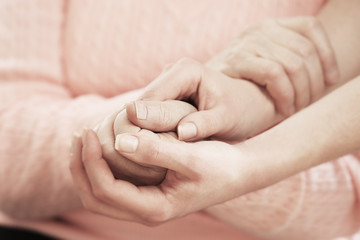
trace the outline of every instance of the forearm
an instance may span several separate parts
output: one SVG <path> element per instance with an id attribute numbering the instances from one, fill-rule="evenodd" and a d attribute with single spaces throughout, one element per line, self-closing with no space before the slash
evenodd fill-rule
<path id="1" fill-rule="evenodd" d="M 217 205 L 206 210 L 206 212 L 250 235 L 257 236 L 263 239 L 268 239 L 285 240 L 290 239 L 294 240 L 311 239 L 333 239 L 340 236 L 348 236 L 359 230 L 359 220 L 358 222 L 359 209 L 355 203 L 359 197 L 358 192 L 359 185 L 355 184 L 360 180 L 356 176 L 360 169 L 360 163 L 354 156 L 346 156 L 334 161 L 318 166 L 307 171 L 302 172 L 264 189 L 250 193 L 222 204 Z M 251 178 L 249 182 L 254 181 Z"/>
<path id="2" fill-rule="evenodd" d="M 245 142 L 238 145 L 240 149 L 244 148 L 248 152 L 253 153 L 252 158 L 259 163 L 259 176 L 263 176 L 259 181 L 259 187 L 264 187 L 293 175 L 299 172 L 341 156 L 345 154 L 354 152 L 360 148 L 360 107 L 359 103 L 360 97 L 360 77 L 357 78 L 348 83 L 312 105 L 265 132 Z"/>
<path id="3" fill-rule="evenodd" d="M 1 155 L 0 168 L 0 181 L 7 184 L 2 184 L 0 188 L 0 210 L 13 217 L 22 218 L 41 218 L 54 216 L 81 206 L 74 188 L 69 169 L 69 150 L 73 131 L 80 131 L 84 126 L 92 127 L 106 116 L 117 109 L 132 97 L 125 95 L 110 99 L 105 99 L 100 96 L 90 95 L 72 98 L 66 90 L 56 85 L 43 83 L 25 82 L 1 82 L 1 94 L 2 98 L 0 122 L 0 139 L 2 143 L 0 150 Z"/>
<path id="4" fill-rule="evenodd" d="M 320 166 L 315 166 L 343 155 L 360 149 L 360 81 L 360 76 L 353 80 L 307 108 L 291 117 L 269 130 L 255 137 L 237 145 L 240 150 L 246 153 L 253 163 L 251 173 L 246 176 L 254 176 L 238 184 L 247 188 L 246 192 L 251 192 L 257 189 L 266 188 L 205 210 L 210 214 L 246 232 L 269 239 L 292 239 L 305 238 L 314 239 L 326 236 L 330 238 L 354 233 L 358 228 L 357 220 L 358 210 L 354 204 L 358 198 L 359 178 L 356 173 L 360 170 L 360 165 L 357 159 L 349 156 Z M 334 219 L 332 222 L 334 231 L 325 231 L 329 225 L 328 219 Z M 308 231 L 306 226 L 318 225 L 318 228 Z M 262 212 L 256 215 L 252 212 Z"/>
<path id="5" fill-rule="evenodd" d="M 345 82 L 351 80 L 360 73 L 360 52 L 357 50 L 360 49 L 360 32 L 358 15 L 360 10 L 360 0 L 330 0 L 318 14 L 318 18 L 322 24 L 326 31 L 335 53 L 339 67 L 341 82 Z"/>

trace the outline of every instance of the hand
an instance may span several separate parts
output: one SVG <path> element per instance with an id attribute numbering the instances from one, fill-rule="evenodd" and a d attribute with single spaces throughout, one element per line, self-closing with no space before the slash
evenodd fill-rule
<path id="1" fill-rule="evenodd" d="M 305 107 L 319 98 L 324 92 L 325 85 L 331 85 L 339 82 L 339 71 L 334 52 L 326 34 L 322 26 L 316 18 L 312 17 L 296 17 L 287 19 L 273 19 L 263 21 L 250 27 L 237 38 L 222 52 L 209 61 L 206 65 L 211 68 L 220 71 L 229 76 L 236 78 L 247 79 L 265 87 L 275 102 L 278 111 L 286 116 L 290 115 L 296 111 Z"/>
<path id="2" fill-rule="evenodd" d="M 258 188 L 258 174 L 256 170 L 259 165 L 254 163 L 235 147 L 225 143 L 213 141 L 208 141 L 192 143 L 187 143 L 172 139 L 158 137 L 155 133 L 147 132 L 132 134 L 120 134 L 117 138 L 117 148 L 125 157 L 142 165 L 154 165 L 169 169 L 163 182 L 156 186 L 142 186 L 138 187 L 126 181 L 115 179 L 105 161 L 102 157 L 100 144 L 95 133 L 90 130 L 85 130 L 82 138 L 75 137 L 73 146 L 71 166 L 71 171 L 75 185 L 85 208 L 100 214 L 119 219 L 133 221 L 149 225 L 154 225 L 168 221 L 208 207 L 221 202 L 231 199 L 251 190 Z"/>
<path id="3" fill-rule="evenodd" d="M 272 126 L 280 120 L 280 116 L 276 112 L 274 104 L 262 88 L 248 81 L 242 80 L 235 80 L 221 73 L 210 69 L 191 59 L 184 59 L 165 69 L 162 74 L 149 85 L 140 99 L 133 107 L 133 111 L 128 111 L 129 118 L 135 125 L 152 130 L 147 124 L 148 120 L 143 112 L 152 112 L 147 107 L 148 100 L 158 100 L 177 99 L 188 100 L 194 103 L 197 107 L 199 111 L 188 115 L 180 120 L 177 131 L 180 140 L 193 141 L 206 138 L 210 136 L 223 140 L 230 141 L 239 141 L 255 135 L 263 131 Z M 173 110 L 164 108 L 161 113 L 171 115 Z"/>
<path id="4" fill-rule="evenodd" d="M 103 157 L 107 162 L 115 177 L 115 178 L 125 180 L 137 185 L 155 185 L 160 183 L 165 176 L 166 172 L 165 168 L 154 166 L 146 166 L 129 160 L 119 154 L 114 147 L 116 135 L 124 133 L 137 133 L 148 132 L 129 122 L 126 112 L 123 108 L 103 120 L 95 129 L 101 144 Z M 148 119 L 152 122 L 159 123 L 164 123 L 163 119 L 158 119 L 160 115 L 151 113 L 159 113 L 158 108 L 161 109 L 167 108 L 172 110 L 172 117 L 166 120 L 166 124 L 161 124 L 163 125 L 161 129 L 163 133 L 157 135 L 161 138 L 175 139 L 177 137 L 174 131 L 179 120 L 184 116 L 197 110 L 192 105 L 179 101 L 172 100 L 159 103 L 155 102 L 148 102 L 148 108 L 151 110 L 148 115 Z M 152 128 L 156 127 L 156 124 L 151 124 Z"/>

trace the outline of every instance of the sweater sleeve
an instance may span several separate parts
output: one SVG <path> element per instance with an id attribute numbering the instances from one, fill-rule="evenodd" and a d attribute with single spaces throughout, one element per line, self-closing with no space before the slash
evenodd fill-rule
<path id="1" fill-rule="evenodd" d="M 359 159 L 352 155 L 347 155 L 331 162 L 326 163 L 303 172 L 274 185 L 213 207 L 206 211 L 212 215 L 222 220 L 251 235 L 260 237 L 262 239 L 277 239 L 275 240 L 288 239 L 298 240 L 305 239 L 333 239 L 337 237 L 342 237 L 349 236 L 360 230 L 360 222 L 359 218 L 360 214 L 359 202 L 360 172 L 360 163 Z"/>
<path id="2" fill-rule="evenodd" d="M 50 1 L 44 0 L 24 1 L 3 0 L 0 5 L 0 106 L 0 210 L 11 217 L 27 219 L 34 218 L 43 218 L 55 216 L 81 206 L 74 189 L 69 168 L 69 149 L 73 132 L 81 130 L 84 126 L 92 127 L 106 116 L 117 109 L 124 103 L 136 97 L 137 91 L 111 98 L 105 98 L 96 94 L 89 95 L 75 96 L 67 86 L 62 61 L 62 29 L 65 7 L 63 1 Z"/>

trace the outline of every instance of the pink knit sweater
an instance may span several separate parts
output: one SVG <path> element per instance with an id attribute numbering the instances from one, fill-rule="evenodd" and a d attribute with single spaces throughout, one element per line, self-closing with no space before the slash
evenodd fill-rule
<path id="1" fill-rule="evenodd" d="M 153 228 L 96 215 L 84 210 L 69 211 L 68 201 L 75 192 L 68 168 L 69 160 L 68 152 L 72 132 L 85 126 L 92 127 L 122 104 L 135 98 L 139 93 L 131 91 L 143 87 L 158 75 L 164 65 L 183 57 L 191 57 L 203 62 L 219 51 L 247 25 L 265 17 L 272 17 L 316 14 L 325 0 L 205 0 L 201 1 L 179 0 L 124 0 L 120 1 L 74 0 L 70 1 L 58 0 L 1 0 L 0 5 L 0 210 L 0 224 L 34 229 L 64 239 L 221 239 L 251 239 L 240 232 L 266 239 L 332 239 L 337 236 L 350 236 L 360 229 L 359 193 L 360 179 L 360 164 L 358 159 L 350 155 L 299 174 L 273 186 L 214 207 L 208 211 L 223 221 L 199 213 Z M 34 220 L 15 220 L 19 218 L 31 218 Z M 353 235 L 352 239 L 360 239 L 359 235 Z"/>

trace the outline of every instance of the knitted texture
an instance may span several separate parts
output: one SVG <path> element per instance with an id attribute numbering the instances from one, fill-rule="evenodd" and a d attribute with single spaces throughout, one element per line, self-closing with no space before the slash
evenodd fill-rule
<path id="1" fill-rule="evenodd" d="M 252 239 L 242 235 L 236 228 L 248 234 L 267 239 L 330 239 L 336 236 L 352 235 L 359 227 L 359 160 L 351 155 L 320 166 L 295 176 L 273 186 L 214 207 L 209 210 L 213 215 L 229 224 L 229 226 L 204 214 L 197 213 L 168 223 L 156 228 L 152 228 L 99 216 L 83 210 L 71 211 L 70 203 L 76 195 L 68 168 L 69 162 L 68 154 L 72 132 L 81 130 L 83 126 L 92 127 L 123 104 L 137 97 L 140 92 L 134 90 L 145 86 L 158 75 L 165 64 L 174 62 L 183 57 L 189 57 L 204 62 L 223 48 L 249 24 L 264 18 L 316 14 L 325 0 L 230 0 L 226 1 L 216 0 L 199 1 L 181 0 L 127 0 L 117 1 L 75 0 L 71 1 L 53 0 L 1 0 L 0 5 L 0 180 L 0 221 L 2 225 L 17 226 L 38 230 L 63 239 Z M 57 216 L 55 219 L 26 221 L 11 219 L 10 215 L 15 217 L 40 218 Z M 352 240 L 360 239 L 354 235 Z"/>

